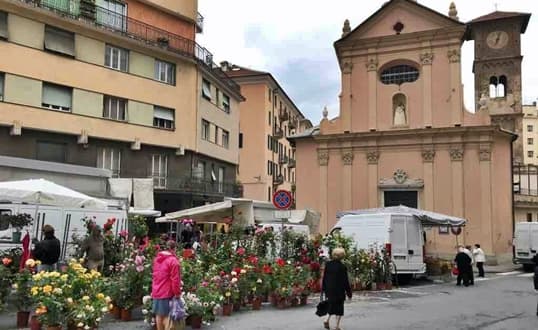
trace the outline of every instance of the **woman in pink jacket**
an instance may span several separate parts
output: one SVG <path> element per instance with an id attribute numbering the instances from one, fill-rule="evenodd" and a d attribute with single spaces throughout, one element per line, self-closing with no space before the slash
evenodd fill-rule
<path id="1" fill-rule="evenodd" d="M 160 251 L 155 258 L 153 265 L 152 291 L 151 296 L 153 300 L 153 312 L 156 317 L 156 322 L 157 330 L 164 330 L 169 324 L 170 300 L 175 297 L 179 298 L 181 293 L 180 282 L 181 284 L 180 265 L 175 253 L 176 245 L 176 241 L 168 241 L 166 244 L 167 250 Z"/>

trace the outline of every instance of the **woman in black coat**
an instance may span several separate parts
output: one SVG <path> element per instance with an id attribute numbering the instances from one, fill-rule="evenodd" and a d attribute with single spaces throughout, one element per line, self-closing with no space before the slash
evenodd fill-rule
<path id="1" fill-rule="evenodd" d="M 324 324 L 325 329 L 330 329 L 330 319 L 332 315 L 336 315 L 337 324 L 335 330 L 340 330 L 340 324 L 341 318 L 344 314 L 344 303 L 346 295 L 350 300 L 352 296 L 351 288 L 349 282 L 347 269 L 341 262 L 345 255 L 345 250 L 341 248 L 335 248 L 332 252 L 332 260 L 326 263 L 322 283 L 322 291 L 325 295 L 329 303 L 328 317 Z"/>

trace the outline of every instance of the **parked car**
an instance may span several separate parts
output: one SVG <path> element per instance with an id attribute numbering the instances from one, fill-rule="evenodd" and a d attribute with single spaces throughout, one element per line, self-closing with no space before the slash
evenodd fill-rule
<path id="1" fill-rule="evenodd" d="M 515 230 L 513 244 L 514 264 L 522 264 L 526 271 L 532 271 L 534 268 L 533 257 L 537 254 L 538 248 L 538 222 L 520 222 L 515 224 Z"/>
<path id="2" fill-rule="evenodd" d="M 408 278 L 416 274 L 424 274 L 426 271 L 426 266 L 424 260 L 424 247 L 423 228 L 420 221 L 411 215 L 395 213 L 377 213 L 375 214 L 353 214 L 343 215 L 332 229 L 330 233 L 339 232 L 343 235 L 353 238 L 358 249 L 368 249 L 375 245 L 385 249 L 390 255 L 396 269 L 392 269 L 393 272 Z"/>

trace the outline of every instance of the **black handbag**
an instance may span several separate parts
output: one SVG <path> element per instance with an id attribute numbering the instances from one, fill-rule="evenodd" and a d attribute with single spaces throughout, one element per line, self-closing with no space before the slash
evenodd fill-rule
<path id="1" fill-rule="evenodd" d="M 320 301 L 317 306 L 315 314 L 320 317 L 327 315 L 329 310 L 329 304 L 328 300 L 324 299 L 324 297 L 323 292 L 320 296 Z"/>
<path id="2" fill-rule="evenodd" d="M 538 264 L 535 268 L 534 277 L 534 289 L 537 290 L 538 290 Z"/>

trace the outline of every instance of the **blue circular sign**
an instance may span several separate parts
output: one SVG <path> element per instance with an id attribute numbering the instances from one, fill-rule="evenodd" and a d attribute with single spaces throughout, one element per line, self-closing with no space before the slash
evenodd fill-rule
<path id="1" fill-rule="evenodd" d="M 289 191 L 283 190 L 279 190 L 274 193 L 273 198 L 273 203 L 276 208 L 281 209 L 287 209 L 292 205 L 293 199 L 292 195 Z"/>

